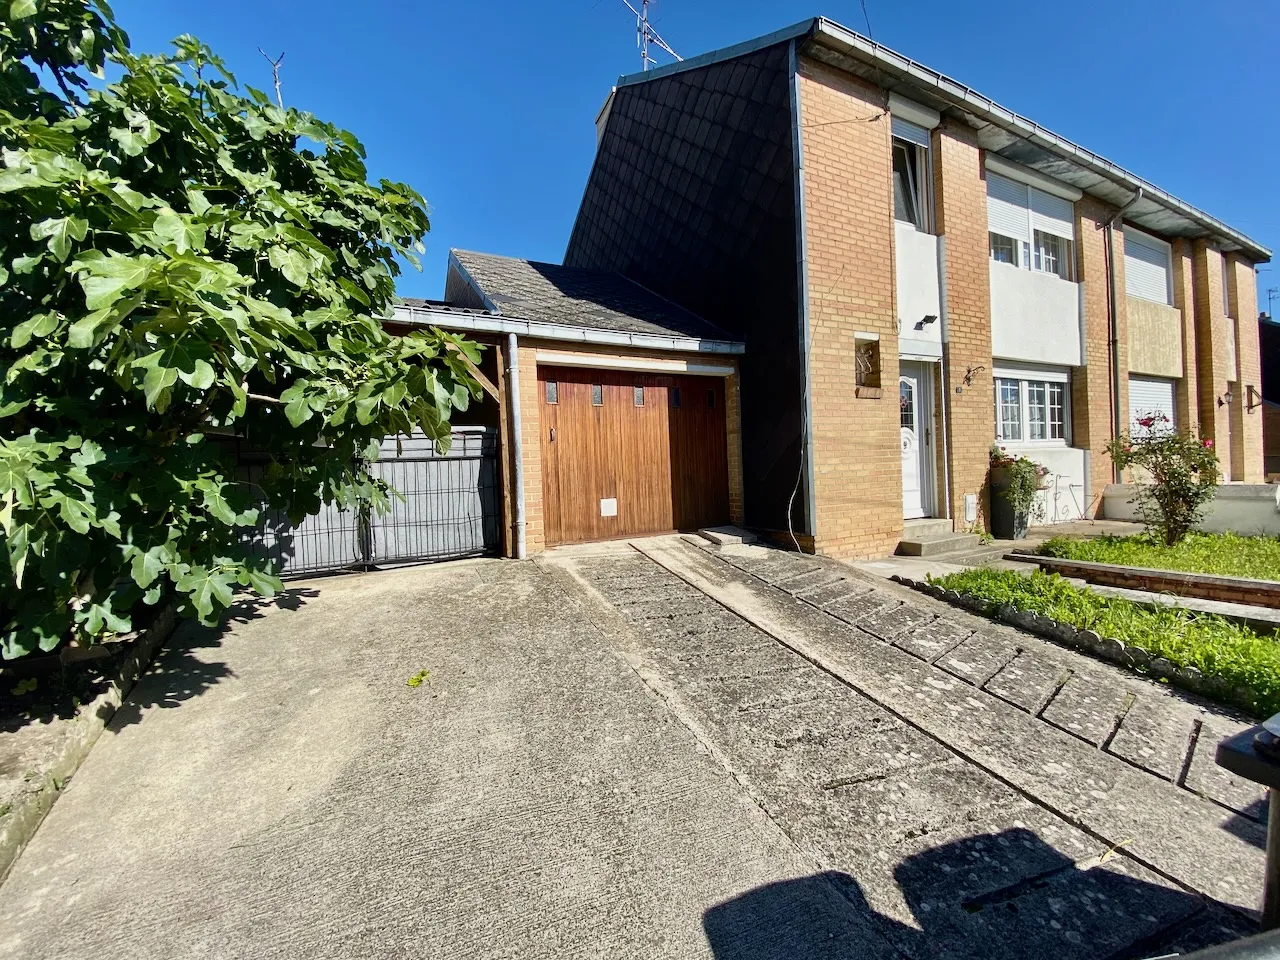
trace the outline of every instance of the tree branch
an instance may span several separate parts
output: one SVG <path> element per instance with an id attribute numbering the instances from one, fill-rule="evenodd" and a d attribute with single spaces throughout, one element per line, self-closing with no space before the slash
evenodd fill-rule
<path id="1" fill-rule="evenodd" d="M 273 60 L 259 47 L 259 53 L 270 63 L 272 68 L 273 82 L 278 106 L 283 110 L 283 103 L 281 93 L 281 84 L 279 70 L 281 64 L 285 56 L 283 50 L 279 57 Z"/>

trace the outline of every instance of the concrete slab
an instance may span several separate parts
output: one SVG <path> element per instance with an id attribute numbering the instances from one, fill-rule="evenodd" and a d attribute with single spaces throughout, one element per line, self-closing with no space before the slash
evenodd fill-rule
<path id="1" fill-rule="evenodd" d="M 1011 662 L 987 681 L 984 689 L 1030 713 L 1038 713 L 1069 676 L 1069 671 L 1058 658 L 1033 650 L 1022 650 Z"/>
<path id="2" fill-rule="evenodd" d="M 937 661 L 938 666 L 976 686 L 981 687 L 1007 665 L 1012 662 L 1019 652 L 1019 647 L 1006 636 L 983 630 L 978 630 L 962 643 Z"/>

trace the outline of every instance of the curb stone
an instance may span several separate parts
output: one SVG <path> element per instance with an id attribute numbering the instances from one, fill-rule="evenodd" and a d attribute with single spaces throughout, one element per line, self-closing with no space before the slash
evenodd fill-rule
<path id="1" fill-rule="evenodd" d="M 151 624 L 140 632 L 107 689 L 91 701 L 81 705 L 58 746 L 56 754 L 38 782 L 14 801 L 11 809 L 0 818 L 0 884 L 4 881 L 13 865 L 38 828 L 67 782 L 77 770 L 141 674 L 173 631 L 177 623 L 176 608 L 171 604 L 159 610 Z"/>
<path id="2" fill-rule="evenodd" d="M 895 577 L 898 582 L 955 606 L 1051 640 L 1137 673 L 1161 679 L 1194 693 L 1219 701 L 1229 701 L 1233 707 L 1244 709 L 1243 705 L 1251 701 L 1254 692 L 1243 686 L 1232 687 L 1222 680 L 1204 675 L 1197 667 L 1179 668 L 1166 658 L 1153 656 L 1146 650 L 1126 644 L 1115 638 L 1104 638 L 1093 630 L 1081 629 L 1030 611 L 1021 611 L 1008 603 L 992 609 L 974 597 L 928 584 Z"/>

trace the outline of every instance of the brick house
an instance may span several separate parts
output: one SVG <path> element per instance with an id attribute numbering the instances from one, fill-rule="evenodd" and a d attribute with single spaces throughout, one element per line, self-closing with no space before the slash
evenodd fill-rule
<path id="1" fill-rule="evenodd" d="M 1104 444 L 1138 414 L 1153 410 L 1214 440 L 1229 480 L 1263 479 L 1262 407 L 1250 401 L 1260 385 L 1255 269 L 1271 252 L 1226 224 L 958 83 L 831 21 L 818 18 L 737 46 L 620 79 L 597 117 L 597 153 L 564 258 L 564 269 L 623 278 L 685 311 L 743 349 L 732 365 L 738 403 L 722 430 L 741 466 L 731 519 L 764 531 L 792 531 L 804 548 L 847 559 L 889 554 L 911 532 L 976 528 L 985 522 L 987 455 L 993 439 L 1049 467 L 1044 513 L 1050 522 L 1096 515 L 1104 487 L 1115 479 Z M 513 280 L 488 257 L 482 270 L 467 270 L 463 254 L 451 260 L 448 301 L 511 314 Z M 546 440 L 527 432 L 523 489 L 530 502 L 541 500 L 534 447 Z M 543 361 L 535 348 L 520 353 L 523 382 L 537 382 Z M 539 523 L 529 511 L 530 544 L 544 543 Z M 613 350 L 612 370 L 627 370 L 626 349 Z M 525 403 L 525 428 L 539 413 Z"/>

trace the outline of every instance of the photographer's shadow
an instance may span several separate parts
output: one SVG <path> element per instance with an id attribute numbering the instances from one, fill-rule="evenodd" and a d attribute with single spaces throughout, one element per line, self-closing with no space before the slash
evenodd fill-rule
<path id="1" fill-rule="evenodd" d="M 1193 950 L 1256 933 L 1257 926 L 1161 880 L 1117 853 L 1079 864 L 1026 828 L 1015 828 L 956 841 L 909 857 L 892 871 L 905 913 L 898 917 L 872 908 L 858 881 L 847 873 L 831 871 L 762 886 L 704 911 L 704 930 L 716 960 L 791 960 L 795 958 L 971 958 L 975 960 L 1068 960 L 1140 958 Z M 894 898 L 876 898 L 887 905 Z"/>

